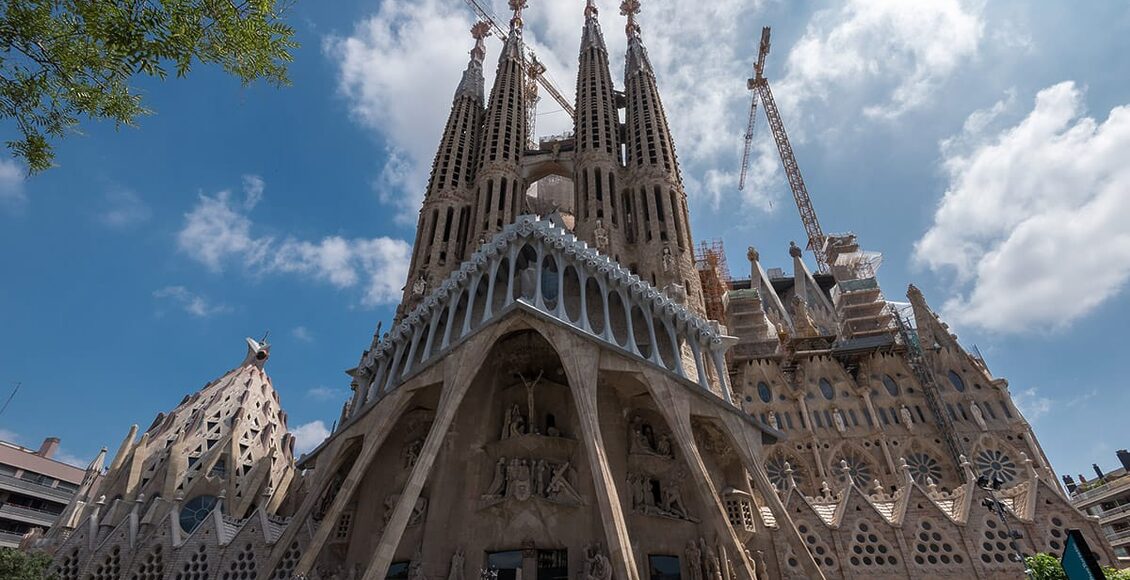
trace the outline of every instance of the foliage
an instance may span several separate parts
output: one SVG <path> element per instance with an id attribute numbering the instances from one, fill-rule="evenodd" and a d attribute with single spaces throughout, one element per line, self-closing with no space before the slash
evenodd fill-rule
<path id="1" fill-rule="evenodd" d="M 1058 558 L 1050 554 L 1044 553 L 1040 553 L 1027 557 L 1025 561 L 1027 567 L 1032 571 L 1031 578 L 1034 580 L 1066 580 L 1067 577 Z"/>
<path id="2" fill-rule="evenodd" d="M 41 580 L 46 577 L 46 572 L 50 563 L 50 557 L 42 553 L 28 553 L 12 548 L 0 548 L 0 578 L 7 580 Z"/>
<path id="3" fill-rule="evenodd" d="M 275 86 L 289 85 L 286 64 L 293 60 L 290 50 L 296 47 L 293 29 L 279 20 L 291 0 L 0 0 L 0 119 L 12 119 L 21 137 L 6 144 L 15 156 L 24 160 L 32 174 L 51 167 L 53 159 L 52 138 L 59 138 L 79 123 L 79 117 L 113 120 L 117 126 L 134 124 L 135 118 L 148 112 L 130 81 L 140 75 L 164 79 L 171 68 L 179 78 L 187 75 L 194 63 L 217 64 L 246 84 L 262 79 Z"/>
<path id="4" fill-rule="evenodd" d="M 1032 571 L 1031 578 L 1035 580 L 1066 580 L 1067 576 L 1058 558 L 1051 554 L 1039 553 L 1033 556 L 1027 557 L 1025 561 L 1028 568 Z M 1120 571 L 1113 568 L 1104 567 L 1103 572 L 1106 580 L 1130 580 L 1130 569 Z"/>

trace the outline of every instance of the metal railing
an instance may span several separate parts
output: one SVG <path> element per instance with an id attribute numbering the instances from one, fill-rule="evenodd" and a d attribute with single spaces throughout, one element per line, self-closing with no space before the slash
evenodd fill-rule
<path id="1" fill-rule="evenodd" d="M 1124 504 L 1126 505 L 1117 506 L 1108 510 L 1104 510 L 1097 514 L 1101 523 L 1107 523 L 1110 521 L 1124 517 L 1130 513 L 1130 504 Z"/>
<path id="2" fill-rule="evenodd" d="M 0 531 L 0 546 L 5 547 L 18 547 L 22 539 L 22 535 L 4 531 Z"/>
<path id="3" fill-rule="evenodd" d="M 56 498 L 60 498 L 63 502 L 67 502 L 74 495 L 74 491 L 47 486 L 0 473 L 0 487 L 6 487 L 15 488 L 19 490 L 42 494 Z"/>
<path id="4" fill-rule="evenodd" d="M 1071 498 L 1072 503 L 1078 507 L 1080 503 L 1086 500 L 1101 497 L 1107 494 L 1130 486 L 1130 477 L 1124 477 L 1113 482 L 1073 495 Z"/>
<path id="5" fill-rule="evenodd" d="M 1126 541 L 1130 540 L 1130 529 L 1106 536 L 1107 540 L 1113 545 L 1117 543 L 1120 544 Z"/>
<path id="6" fill-rule="evenodd" d="M 6 503 L 0 505 L 0 515 L 7 515 L 34 520 L 35 523 L 41 523 L 49 525 L 53 524 L 58 518 L 60 514 L 59 512 L 53 512 Z"/>

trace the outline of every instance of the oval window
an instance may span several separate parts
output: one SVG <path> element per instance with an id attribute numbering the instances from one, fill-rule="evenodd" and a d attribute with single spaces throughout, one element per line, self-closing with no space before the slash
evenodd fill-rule
<path id="1" fill-rule="evenodd" d="M 890 396 L 894 397 L 899 395 L 900 390 L 899 386 L 892 377 L 888 375 L 884 375 L 882 380 L 885 387 Z"/>
<path id="2" fill-rule="evenodd" d="M 179 518 L 180 527 L 187 533 L 192 533 L 205 519 L 212 510 L 216 504 L 216 497 L 208 495 L 202 495 L 193 498 L 185 504 L 181 511 Z"/>
<path id="3" fill-rule="evenodd" d="M 758 393 L 761 400 L 766 403 L 770 402 L 772 398 L 772 394 L 769 386 L 764 382 L 758 382 Z"/>
<path id="4" fill-rule="evenodd" d="M 965 392 L 966 386 L 962 379 L 955 371 L 951 370 L 948 374 L 949 381 L 951 382 L 955 390 L 959 392 Z"/>
<path id="5" fill-rule="evenodd" d="M 831 400 L 834 398 L 835 394 L 834 389 L 830 382 L 825 378 L 819 380 L 819 385 L 821 392 L 826 399 Z"/>

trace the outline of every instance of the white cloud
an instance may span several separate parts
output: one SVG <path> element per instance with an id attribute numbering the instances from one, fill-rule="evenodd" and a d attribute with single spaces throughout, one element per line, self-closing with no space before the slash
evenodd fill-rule
<path id="1" fill-rule="evenodd" d="M 16 432 L 6 429 L 0 428 L 0 441 L 4 441 L 12 443 L 17 443 L 20 438 Z"/>
<path id="2" fill-rule="evenodd" d="M 821 11 L 813 16 L 802 38 L 792 47 L 787 58 L 787 73 L 778 86 L 783 109 L 794 111 L 807 99 L 827 100 L 842 91 L 867 85 L 888 87 L 880 102 L 867 107 L 864 111 L 868 116 L 893 119 L 928 102 L 935 88 L 976 55 L 984 33 L 983 0 L 941 0 L 930 2 L 907 2 L 900 0 L 851 0 L 840 7 Z"/>
<path id="3" fill-rule="evenodd" d="M 291 431 L 295 438 L 295 445 L 294 452 L 298 457 L 310 451 L 316 447 L 330 435 L 330 431 L 326 427 L 323 421 L 319 420 L 315 420 L 298 426 Z"/>
<path id="4" fill-rule="evenodd" d="M 246 200 L 239 206 L 232 201 L 230 192 L 222 191 L 214 196 L 200 194 L 198 203 L 185 217 L 185 224 L 178 234 L 179 249 L 215 272 L 221 271 L 226 264 L 234 263 L 257 275 L 276 273 L 295 273 L 323 280 L 338 288 L 363 287 L 361 303 L 366 306 L 394 303 L 400 298 L 400 290 L 406 278 L 411 248 L 406 242 L 385 237 L 348 239 L 337 236 L 329 236 L 314 242 L 289 237 L 279 242 L 271 236 L 257 236 L 252 233 L 254 225 L 247 212 L 262 196 L 264 185 L 262 179 L 245 177 Z"/>
<path id="5" fill-rule="evenodd" d="M 189 290 L 183 286 L 169 286 L 152 292 L 155 299 L 167 299 L 178 305 L 186 312 L 196 317 L 205 318 L 215 315 L 230 312 L 232 308 L 223 304 L 212 304 L 208 299 Z"/>
<path id="6" fill-rule="evenodd" d="M 943 142 L 943 165 L 949 176 L 949 185 L 934 216 L 934 223 L 916 244 L 915 259 L 936 271 L 953 271 L 961 292 L 942 306 L 943 313 L 954 322 L 1004 332 L 1059 328 L 1083 316 L 1118 293 L 1130 275 L 1130 197 L 1130 106 L 1115 107 L 1102 123 L 1084 115 L 1083 93 L 1070 81 L 1039 91 L 1033 110 L 1016 125 L 993 135 L 977 134 L 1004 106 L 998 105 L 967 126 L 962 136 Z"/>
<path id="7" fill-rule="evenodd" d="M 24 185 L 26 172 L 20 164 L 10 159 L 0 159 L 0 206 L 13 210 L 20 210 L 27 201 Z"/>
<path id="8" fill-rule="evenodd" d="M 466 65 L 472 42 L 469 31 L 472 22 L 468 9 L 460 2 L 388 0 L 381 3 L 378 13 L 358 23 L 349 37 L 330 36 L 324 40 L 323 50 L 339 67 L 339 91 L 347 97 L 352 114 L 366 127 L 377 131 L 384 142 L 389 159 L 377 184 L 382 200 L 395 206 L 402 220 L 412 222 L 425 188 L 427 175 L 461 72 Z"/>
<path id="9" fill-rule="evenodd" d="M 52 459 L 72 466 L 82 468 L 84 469 L 89 466 L 91 459 L 87 458 L 83 458 L 62 450 L 59 450 Z"/>
<path id="10" fill-rule="evenodd" d="M 1054 402 L 1049 398 L 1040 395 L 1035 387 L 1011 392 L 1014 403 L 1028 421 L 1033 422 L 1046 415 L 1051 411 Z"/>
<path id="11" fill-rule="evenodd" d="M 242 176 L 243 189 L 245 196 L 243 205 L 244 209 L 249 210 L 253 209 L 262 199 L 265 188 L 265 181 L 258 175 L 249 174 Z"/>
<path id="12" fill-rule="evenodd" d="M 291 336 L 297 340 L 308 343 L 313 342 L 313 337 L 309 330 L 304 326 L 297 326 L 291 330 Z"/>
<path id="13" fill-rule="evenodd" d="M 324 401 L 340 400 L 344 400 L 344 394 L 341 390 L 323 386 L 319 386 L 309 389 L 306 393 L 307 397 Z"/>
<path id="14" fill-rule="evenodd" d="M 97 216 L 98 221 L 105 226 L 116 229 L 124 228 L 147 221 L 151 216 L 151 210 L 141 197 L 134 192 L 129 190 L 116 188 L 108 191 L 104 194 L 103 205 L 104 209 Z"/>

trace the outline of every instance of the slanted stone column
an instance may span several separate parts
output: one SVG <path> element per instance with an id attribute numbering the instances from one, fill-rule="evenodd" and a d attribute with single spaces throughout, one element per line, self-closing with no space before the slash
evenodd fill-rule
<path id="1" fill-rule="evenodd" d="M 440 447 L 471 384 L 484 362 L 499 333 L 497 325 L 492 331 L 483 332 L 462 346 L 457 355 L 449 357 L 444 364 L 444 382 L 436 414 L 417 460 L 394 508 L 379 542 L 361 580 L 379 580 L 385 577 L 415 505 L 440 451 Z"/>
<path id="2" fill-rule="evenodd" d="M 568 332 L 558 332 L 554 338 L 555 346 L 559 352 L 566 353 L 562 360 L 577 409 L 580 429 L 593 477 L 595 493 L 603 524 L 614 577 L 618 580 L 640 580 L 640 575 L 634 559 L 621 501 L 611 469 L 600 429 L 597 406 L 598 398 L 598 374 L 600 349 Z"/>
<path id="3" fill-rule="evenodd" d="M 672 431 L 682 456 L 688 467 L 697 490 L 703 498 L 703 502 L 712 513 L 703 515 L 709 527 L 713 528 L 716 535 L 733 549 L 735 566 L 739 578 L 743 580 L 758 580 L 752 563 L 745 556 L 744 546 L 732 528 L 719 493 L 710 476 L 695 441 L 691 424 L 689 395 L 683 386 L 674 384 L 664 375 L 654 372 L 645 372 L 645 381 L 652 396 Z"/>

